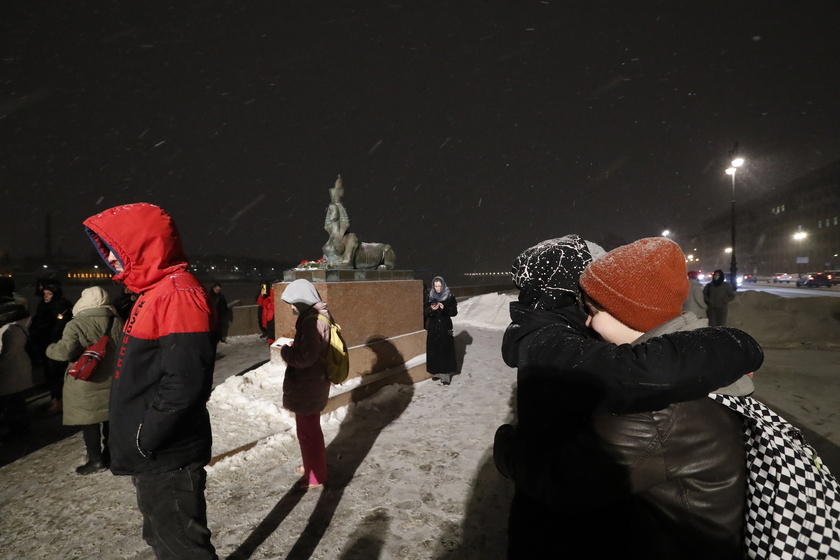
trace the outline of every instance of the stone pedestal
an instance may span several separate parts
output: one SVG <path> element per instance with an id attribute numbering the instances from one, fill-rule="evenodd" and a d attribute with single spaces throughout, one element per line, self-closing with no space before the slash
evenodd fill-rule
<path id="1" fill-rule="evenodd" d="M 392 383 L 411 383 L 430 378 L 425 369 L 425 350 L 426 332 L 423 327 L 423 286 L 420 280 L 381 280 L 320 282 L 307 278 L 315 284 L 323 300 L 327 302 L 330 313 L 340 326 L 349 349 L 350 371 L 347 381 L 339 386 L 334 386 L 326 412 L 371 395 L 383 386 Z M 295 316 L 291 312 L 290 306 L 279 299 L 289 282 L 274 283 L 275 303 L 275 339 L 294 337 Z M 279 342 L 271 348 L 271 362 L 280 362 Z M 348 273 L 359 272 L 375 273 L 381 271 L 334 271 Z M 313 270 L 292 272 L 329 272 L 333 271 Z"/>

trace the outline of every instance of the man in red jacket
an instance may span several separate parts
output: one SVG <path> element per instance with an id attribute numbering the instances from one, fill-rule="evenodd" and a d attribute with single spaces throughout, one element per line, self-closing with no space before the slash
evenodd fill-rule
<path id="1" fill-rule="evenodd" d="M 137 203 L 112 208 L 85 220 L 86 231 L 100 254 L 116 274 L 113 279 L 138 295 L 118 345 L 118 358 L 110 395 L 110 431 L 111 471 L 117 475 L 131 475 L 143 521 L 143 538 L 153 549 L 158 559 L 217 559 L 207 524 L 205 495 L 206 467 L 211 455 L 211 426 L 206 404 L 211 391 L 215 352 L 213 339 L 214 311 L 202 286 L 187 269 L 188 265 L 175 224 L 164 210 L 151 204 Z"/>

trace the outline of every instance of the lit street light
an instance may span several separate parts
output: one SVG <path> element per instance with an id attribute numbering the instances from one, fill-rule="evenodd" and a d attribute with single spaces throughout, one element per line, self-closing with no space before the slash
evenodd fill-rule
<path id="1" fill-rule="evenodd" d="M 725 172 L 732 177 L 731 215 L 731 253 L 730 276 L 730 282 L 735 289 L 737 285 L 736 239 L 735 212 L 735 179 L 737 169 L 742 166 L 745 162 L 744 158 L 738 156 L 738 142 L 736 142 L 733 149 L 730 153 L 732 158 L 730 167 Z"/>

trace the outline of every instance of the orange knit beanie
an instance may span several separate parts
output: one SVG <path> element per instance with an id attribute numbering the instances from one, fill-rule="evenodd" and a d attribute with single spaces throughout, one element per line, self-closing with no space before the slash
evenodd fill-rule
<path id="1" fill-rule="evenodd" d="M 617 248 L 587 266 L 580 278 L 580 287 L 605 310 L 622 323 L 640 332 L 646 332 L 659 325 L 680 315 L 689 290 L 684 254 L 676 243 L 666 238 L 645 238 Z"/>

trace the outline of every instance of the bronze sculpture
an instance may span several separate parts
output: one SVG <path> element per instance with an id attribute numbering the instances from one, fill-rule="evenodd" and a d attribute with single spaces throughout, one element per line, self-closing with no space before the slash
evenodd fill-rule
<path id="1" fill-rule="evenodd" d="M 339 175 L 333 188 L 329 190 L 331 202 L 327 208 L 324 225 L 324 229 L 329 233 L 329 237 L 322 249 L 326 268 L 370 270 L 368 269 L 393 269 L 395 264 L 395 254 L 390 245 L 382 243 L 361 243 L 355 234 L 349 231 L 350 221 L 348 213 L 342 202 L 344 191 L 342 179 Z"/>

